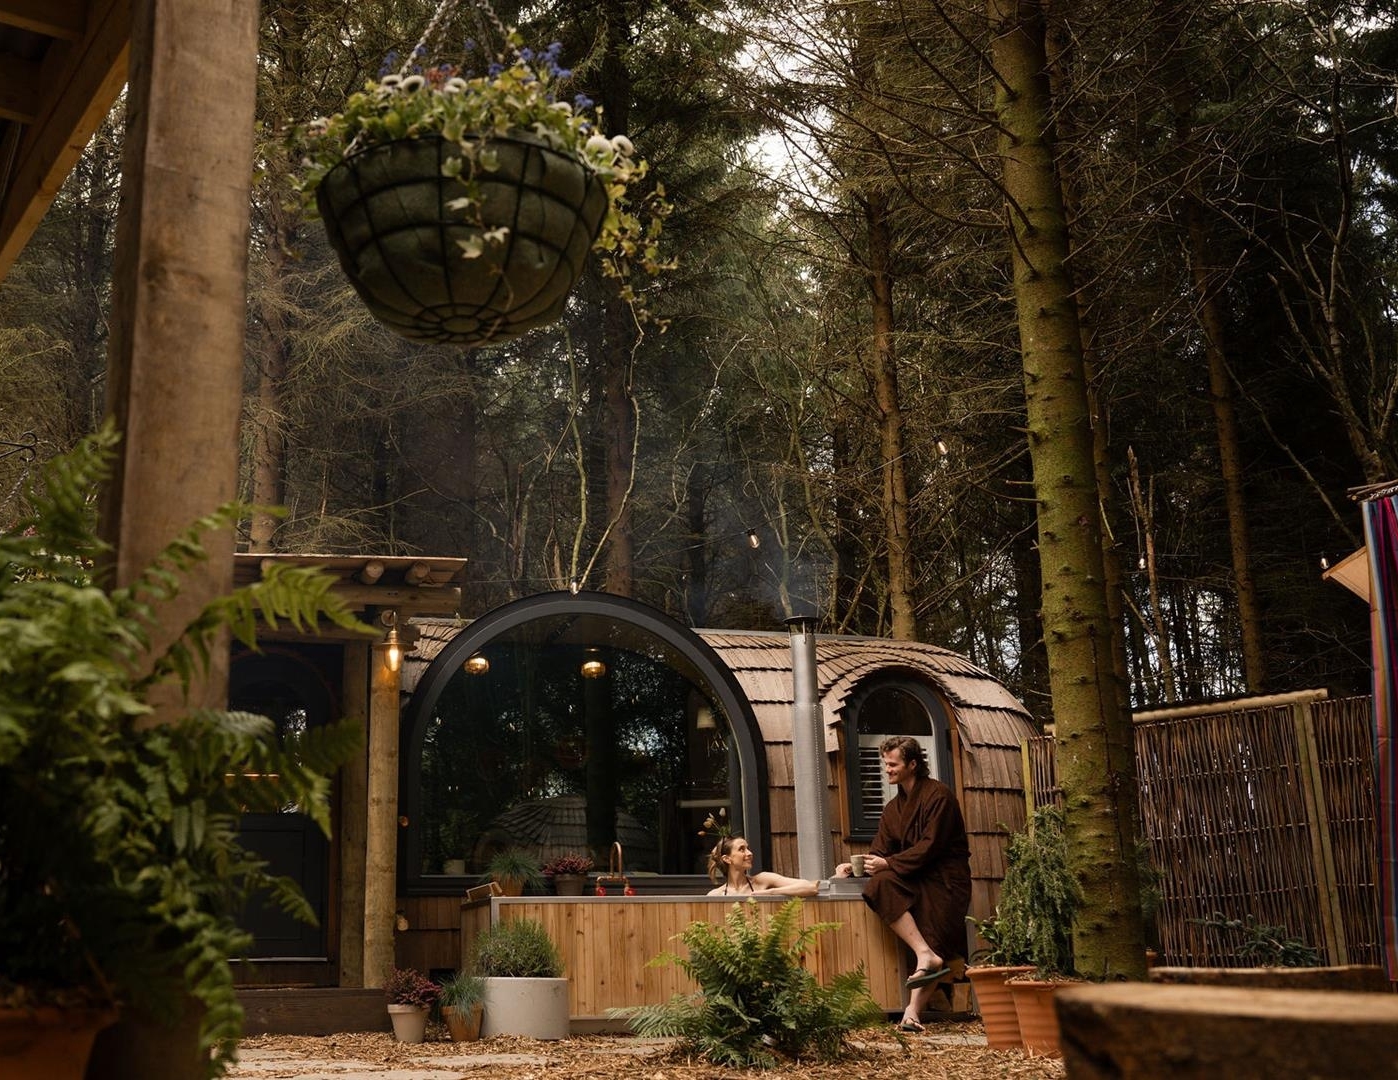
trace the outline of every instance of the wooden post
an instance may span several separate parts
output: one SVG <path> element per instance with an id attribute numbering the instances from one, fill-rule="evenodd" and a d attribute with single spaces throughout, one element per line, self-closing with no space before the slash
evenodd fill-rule
<path id="1" fill-rule="evenodd" d="M 1339 898 L 1337 876 L 1324 791 L 1323 778 L 1315 735 L 1312 705 L 1310 701 L 1302 701 L 1291 706 L 1296 739 L 1300 776 L 1307 815 L 1320 923 L 1328 964 L 1343 965 L 1349 963 L 1343 915 Z"/>
<path id="2" fill-rule="evenodd" d="M 113 275 L 107 405 L 123 436 L 99 509 L 101 535 L 111 546 L 108 585 L 130 585 L 175 536 L 236 494 L 245 317 L 246 252 L 253 153 L 258 6 L 215 0 L 134 0 L 132 13 L 125 145 Z M 88 1073 L 96 1080 L 201 1079 L 207 1070 L 198 1050 L 199 1007 L 186 995 L 182 1021 L 174 1028 L 133 1012 L 101 1034 Z M 233 580 L 233 536 L 228 532 L 204 538 L 209 557 L 186 577 L 180 599 L 157 610 L 151 650 L 158 655 L 209 601 L 230 591 Z M 190 704 L 220 706 L 226 702 L 228 651 L 215 649 L 210 672 L 191 687 Z M 157 704 L 156 720 L 168 719 L 181 705 L 172 687 Z"/>
<path id="3" fill-rule="evenodd" d="M 367 642 L 355 641 L 344 646 L 343 702 L 345 718 L 357 721 L 364 736 L 362 749 L 341 771 L 340 795 L 341 799 L 340 832 L 338 839 L 341 872 L 339 895 L 340 918 L 339 987 L 359 987 L 364 985 L 365 876 L 368 809 L 368 700 L 371 647 Z"/>
<path id="4" fill-rule="evenodd" d="M 123 432 L 111 480 L 101 496 L 101 533 L 112 547 L 113 584 L 129 585 L 174 536 L 236 494 L 245 317 L 246 252 L 252 167 L 258 6 L 207 0 L 138 0 L 133 7 L 122 202 L 117 227 L 106 408 Z M 204 539 L 211 558 L 191 573 L 178 600 L 160 613 L 152 649 L 159 653 L 208 601 L 231 590 L 233 537 L 230 532 Z M 193 689 L 195 704 L 222 705 L 226 697 L 227 657 L 220 651 L 208 680 Z"/>
<path id="5" fill-rule="evenodd" d="M 368 727 L 368 757 L 363 936 L 363 986 L 380 988 L 395 956 L 394 939 L 396 916 L 396 861 L 398 822 L 398 797 L 399 673 L 389 669 L 386 650 L 377 646 L 371 649 Z"/>

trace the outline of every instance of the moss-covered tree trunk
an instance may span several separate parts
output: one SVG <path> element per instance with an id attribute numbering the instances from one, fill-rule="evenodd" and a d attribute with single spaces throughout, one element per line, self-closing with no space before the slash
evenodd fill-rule
<path id="1" fill-rule="evenodd" d="M 1044 42 L 1043 10 L 1035 0 L 989 0 L 997 119 L 1026 392 L 1029 446 L 1034 473 L 1043 596 L 1042 616 L 1056 729 L 1058 775 L 1064 794 L 1068 837 L 1073 863 L 1083 885 L 1084 901 L 1074 932 L 1076 966 L 1082 974 L 1095 978 L 1144 976 L 1144 944 L 1134 852 L 1137 834 L 1134 747 L 1112 656 L 1112 634 L 1119 632 L 1108 617 L 1089 405 L 1077 309 L 1066 265 L 1069 248 L 1063 198 L 1054 160 Z"/>

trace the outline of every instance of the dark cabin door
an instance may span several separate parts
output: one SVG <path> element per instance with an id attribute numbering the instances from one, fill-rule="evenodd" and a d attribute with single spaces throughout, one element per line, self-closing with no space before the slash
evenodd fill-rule
<path id="1" fill-rule="evenodd" d="M 253 897 L 240 923 L 255 938 L 248 957 L 255 959 L 327 960 L 327 916 L 329 904 L 329 848 L 326 839 L 312 821 L 293 806 L 278 813 L 248 813 L 240 822 L 240 843 L 267 861 L 271 873 L 296 880 L 317 917 L 318 925 L 307 925 L 282 912 L 267 896 Z M 292 651 L 236 654 L 230 672 L 229 704 L 231 709 L 267 715 L 277 726 L 278 738 L 327 723 L 336 712 L 340 650 L 324 646 L 305 646 Z"/>

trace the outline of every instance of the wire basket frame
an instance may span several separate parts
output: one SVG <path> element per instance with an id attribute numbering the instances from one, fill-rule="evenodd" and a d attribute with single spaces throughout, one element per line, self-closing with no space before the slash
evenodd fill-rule
<path id="1" fill-rule="evenodd" d="M 470 346 L 502 342 L 558 319 L 584 268 L 588 252 L 602 225 L 608 202 L 603 182 L 581 163 L 524 134 L 474 141 L 488 143 L 499 166 L 491 171 L 476 169 L 470 179 L 479 195 L 479 205 L 468 214 L 447 207 L 467 193 L 461 179 L 442 175 L 446 159 L 462 156 L 462 146 L 434 135 L 377 145 L 354 154 L 326 174 L 315 194 L 327 235 L 349 280 L 370 311 L 389 328 L 408 339 Z M 466 258 L 462 244 L 482 246 L 481 255 Z M 503 239 L 491 240 L 485 234 L 504 229 Z"/>

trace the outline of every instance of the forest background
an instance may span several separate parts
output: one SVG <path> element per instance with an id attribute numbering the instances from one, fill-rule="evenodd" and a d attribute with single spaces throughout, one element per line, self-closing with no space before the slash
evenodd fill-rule
<path id="1" fill-rule="evenodd" d="M 1135 707 L 1302 686 L 1368 692 L 1367 609 L 1320 573 L 1363 543 L 1352 488 L 1398 479 L 1398 297 L 1394 245 L 1398 48 L 1393 12 L 1380 3 L 1082 1 L 1071 4 L 553 0 L 498 12 L 538 47 L 560 40 L 575 90 L 602 104 L 608 133 L 628 132 L 674 206 L 663 240 L 675 269 L 639 288 L 654 318 L 638 324 L 611 279 L 589 274 L 561 323 L 500 347 L 465 350 L 403 342 L 374 323 L 344 280 L 317 224 L 297 209 L 291 125 L 330 111 L 418 39 L 434 8 L 420 0 L 266 0 L 259 68 L 259 157 L 252 206 L 242 488 L 247 499 L 290 511 L 245 522 L 245 549 L 468 556 L 466 614 L 570 583 L 632 596 L 695 626 L 775 629 L 794 604 L 815 603 L 823 631 L 916 637 L 963 653 L 1007 683 L 1040 719 L 1051 719 L 1031 453 L 1010 222 L 1024 208 L 1002 174 L 1004 65 L 996 66 L 1006 8 L 1040 19 L 1055 166 L 1089 398 L 1105 564 Z M 102 415 L 110 273 L 120 176 L 122 110 L 117 106 L 0 290 L 0 440 L 34 431 L 42 460 L 71 447 Z M 0 528 L 18 516 L 23 454 L 0 459 Z M 466 2 L 452 40 L 492 41 L 488 22 Z"/>

